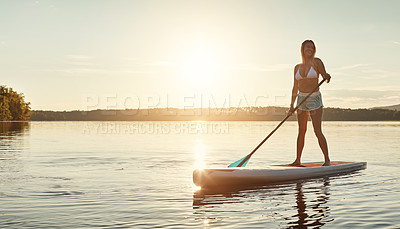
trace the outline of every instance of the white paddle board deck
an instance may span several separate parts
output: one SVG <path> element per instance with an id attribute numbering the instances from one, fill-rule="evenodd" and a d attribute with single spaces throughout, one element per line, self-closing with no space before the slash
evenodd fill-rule
<path id="1" fill-rule="evenodd" d="M 219 187 L 237 185 L 237 186 L 246 185 L 265 184 L 286 181 L 312 178 L 332 175 L 350 172 L 366 168 L 367 162 L 331 162 L 331 166 L 322 166 L 323 162 L 313 163 L 304 163 L 301 167 L 284 165 L 269 166 L 268 168 L 248 168 L 242 167 L 232 168 L 196 169 L 193 173 L 193 181 L 196 186 L 205 187 L 221 186 Z"/>

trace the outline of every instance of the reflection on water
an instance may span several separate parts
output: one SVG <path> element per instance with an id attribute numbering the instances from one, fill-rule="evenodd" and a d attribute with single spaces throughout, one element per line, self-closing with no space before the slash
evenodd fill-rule
<path id="1" fill-rule="evenodd" d="M 29 127 L 29 123 L 27 122 L 0 122 L 0 136 L 13 136 L 18 135 L 26 131 Z"/>
<path id="2" fill-rule="evenodd" d="M 0 172 L 20 171 L 21 166 L 19 161 L 18 163 L 19 154 L 25 149 L 24 138 L 25 133 L 27 133 L 29 128 L 29 123 L 25 122 L 0 122 Z"/>
<path id="3" fill-rule="evenodd" d="M 199 190 L 194 193 L 193 200 L 193 204 L 194 214 L 198 216 L 196 220 L 202 220 L 208 224 L 212 221 L 217 221 L 216 214 L 226 211 L 231 214 L 237 209 L 246 209 L 241 206 L 240 208 L 236 205 L 254 205 L 256 201 L 261 205 L 270 205 L 271 201 L 276 207 L 276 209 L 266 208 L 264 206 L 265 212 L 260 214 L 266 218 L 281 218 L 288 223 L 285 225 L 280 225 L 280 227 L 295 228 L 320 227 L 334 220 L 330 215 L 330 209 L 328 205 L 330 194 L 330 177 L 299 181 L 295 183 L 272 184 L 267 186 L 255 187 L 245 187 L 233 189 L 205 190 Z M 246 211 L 243 211 L 243 217 L 246 217 Z M 225 208 L 223 204 L 231 206 Z"/>
<path id="4" fill-rule="evenodd" d="M 0 152 L 3 151 L 11 152 L 13 151 L 17 151 L 23 148 L 24 134 L 28 132 L 29 127 L 29 123 L 27 122 L 0 122 Z"/>
<path id="5" fill-rule="evenodd" d="M 323 178 L 322 185 L 316 189 L 316 199 L 310 200 L 309 203 L 306 203 L 306 197 L 304 194 L 303 182 L 298 182 L 296 185 L 296 203 L 295 207 L 297 211 L 297 214 L 291 217 L 295 218 L 288 223 L 289 228 L 301 228 L 311 226 L 316 227 L 320 227 L 327 223 L 322 221 L 322 220 L 328 217 L 330 209 L 327 205 L 330 195 L 329 190 L 330 182 L 328 177 Z M 334 219 L 327 220 L 327 222 L 332 221 Z"/>

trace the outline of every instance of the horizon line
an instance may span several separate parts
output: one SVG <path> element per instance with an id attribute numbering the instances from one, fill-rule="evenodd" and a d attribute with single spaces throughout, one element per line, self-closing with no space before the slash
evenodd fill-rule
<path id="1" fill-rule="evenodd" d="M 30 111 L 35 112 L 41 111 L 44 112 L 77 112 L 75 111 L 81 112 L 102 111 L 116 111 L 137 110 L 147 110 L 164 109 L 169 110 L 167 109 L 180 110 L 184 110 L 205 109 L 237 109 L 242 108 L 240 109 L 247 108 L 283 108 L 287 109 L 290 107 L 286 106 L 249 106 L 245 107 L 198 107 L 188 108 L 168 107 L 164 107 L 142 108 L 116 108 L 112 109 L 102 108 L 90 110 L 82 110 L 78 109 L 74 110 L 49 110 L 35 109 Z M 379 107 L 361 108 L 353 108 L 331 107 L 323 107 L 326 109 L 341 109 L 360 110 L 365 109 L 369 110 L 378 109 L 387 109 L 392 110 L 387 107 L 398 106 L 399 106 L 399 109 L 393 109 L 396 110 L 400 110 L 400 104 L 395 104 L 397 105 L 392 105 Z"/>

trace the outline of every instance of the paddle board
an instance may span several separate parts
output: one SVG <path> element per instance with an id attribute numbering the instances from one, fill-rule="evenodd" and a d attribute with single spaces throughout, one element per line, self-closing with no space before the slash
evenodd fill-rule
<path id="1" fill-rule="evenodd" d="M 196 186 L 204 187 L 242 185 L 259 185 L 278 182 L 312 178 L 346 173 L 366 168 L 367 162 L 345 162 L 337 161 L 335 162 L 331 162 L 331 166 L 322 166 L 323 162 L 305 163 L 300 167 L 284 165 L 278 165 L 270 166 L 267 168 L 247 168 L 243 167 L 225 168 L 220 168 L 196 169 L 193 173 L 193 181 Z"/>

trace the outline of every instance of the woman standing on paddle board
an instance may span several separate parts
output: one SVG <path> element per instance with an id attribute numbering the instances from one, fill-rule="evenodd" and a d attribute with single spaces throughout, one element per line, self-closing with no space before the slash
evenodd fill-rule
<path id="1" fill-rule="evenodd" d="M 297 104 L 301 103 L 303 99 L 307 97 L 311 93 L 311 95 L 304 103 L 300 105 L 297 111 L 298 128 L 297 147 L 297 156 L 295 161 L 289 165 L 296 166 L 300 166 L 302 153 L 304 146 L 308 117 L 311 116 L 311 118 L 315 134 L 318 139 L 319 145 L 323 153 L 325 161 L 323 165 L 328 166 L 330 165 L 330 161 L 327 142 L 321 128 L 323 107 L 321 94 L 318 87 L 313 93 L 313 91 L 318 85 L 319 74 L 329 83 L 331 76 L 326 71 L 323 63 L 320 59 L 315 57 L 316 49 L 314 42 L 311 40 L 305 40 L 301 46 L 301 51 L 302 63 L 296 65 L 294 69 L 294 82 L 292 91 L 292 95 L 289 113 L 287 114 L 292 115 L 294 111 L 294 103 L 297 98 Z"/>

